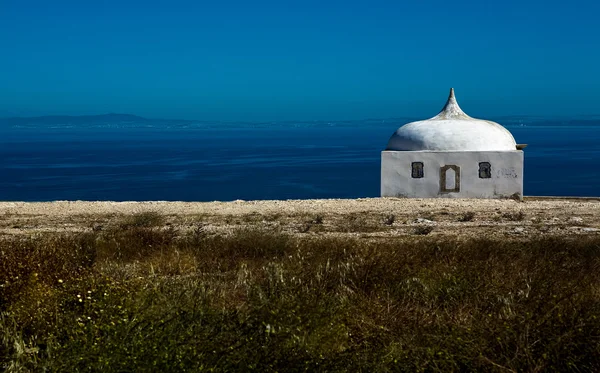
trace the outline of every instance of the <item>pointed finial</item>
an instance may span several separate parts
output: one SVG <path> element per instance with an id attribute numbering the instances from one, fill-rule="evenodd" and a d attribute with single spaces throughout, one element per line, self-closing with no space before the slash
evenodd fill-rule
<path id="1" fill-rule="evenodd" d="M 449 96 L 445 105 L 438 115 L 431 119 L 443 120 L 446 119 L 469 119 L 470 117 L 463 112 L 459 106 L 455 97 L 454 88 L 451 88 L 450 91 Z"/>

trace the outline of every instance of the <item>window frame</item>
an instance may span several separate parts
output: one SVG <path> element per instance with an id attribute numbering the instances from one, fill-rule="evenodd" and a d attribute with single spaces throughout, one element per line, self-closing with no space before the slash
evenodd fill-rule
<path id="1" fill-rule="evenodd" d="M 424 163 L 422 162 L 412 162 L 411 165 L 411 176 L 413 179 L 417 179 L 424 178 Z"/>
<path id="2" fill-rule="evenodd" d="M 457 165 L 446 165 L 440 168 L 440 193 L 460 193 L 460 167 Z M 447 171 L 451 168 L 454 172 L 454 188 L 450 189 L 446 188 Z"/>
<path id="3" fill-rule="evenodd" d="M 479 166 L 478 175 L 480 179 L 491 179 L 492 177 L 492 172 L 491 163 L 489 162 L 479 162 Z"/>

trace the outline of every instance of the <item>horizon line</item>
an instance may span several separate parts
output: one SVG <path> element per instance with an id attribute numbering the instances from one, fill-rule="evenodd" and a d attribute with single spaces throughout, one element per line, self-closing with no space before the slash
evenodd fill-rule
<path id="1" fill-rule="evenodd" d="M 373 117 L 354 119 L 296 119 L 274 120 L 234 120 L 212 119 L 188 119 L 160 117 L 148 117 L 130 113 L 123 113 L 109 112 L 100 114 L 77 114 L 79 115 L 65 114 L 31 115 L 25 116 L 0 116 L 0 120 L 13 119 L 29 119 L 46 118 L 67 117 L 72 118 L 91 117 L 116 116 L 129 116 L 138 118 L 144 120 L 152 120 L 202 122 L 237 123 L 263 123 L 267 122 L 272 123 L 301 122 L 332 122 L 373 121 L 401 119 L 419 119 L 419 117 L 409 115 L 405 116 Z M 559 118 L 563 119 L 570 118 L 593 117 L 600 117 L 600 113 L 596 114 L 559 115 L 535 114 L 521 114 L 499 115 L 491 115 L 490 118 L 512 118 L 516 117 L 531 118 Z M 480 119 L 486 120 L 483 118 L 475 118 Z"/>

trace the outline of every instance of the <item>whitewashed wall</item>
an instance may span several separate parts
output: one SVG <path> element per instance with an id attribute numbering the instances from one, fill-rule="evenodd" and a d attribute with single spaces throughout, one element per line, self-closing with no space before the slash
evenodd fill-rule
<path id="1" fill-rule="evenodd" d="M 507 198 L 512 196 L 516 193 L 523 197 L 523 151 L 517 150 L 513 151 L 478 151 L 456 152 L 424 151 L 383 151 L 381 167 L 381 197 L 416 197 L 425 198 L 429 197 L 464 198 Z M 460 192 L 440 193 L 440 168 L 447 165 L 455 165 L 460 167 Z M 485 179 L 479 178 L 479 162 L 489 162 L 491 166 L 491 178 Z M 412 178 L 412 162 L 424 162 L 424 178 Z"/>

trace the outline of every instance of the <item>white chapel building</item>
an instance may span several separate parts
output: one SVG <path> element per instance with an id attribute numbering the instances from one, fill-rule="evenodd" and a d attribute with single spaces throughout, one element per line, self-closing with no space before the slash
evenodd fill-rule
<path id="1" fill-rule="evenodd" d="M 386 148 L 381 155 L 381 197 L 422 197 L 491 198 L 523 198 L 523 169 L 524 155 L 522 150 L 526 145 L 517 145 L 514 138 L 506 128 L 495 122 L 472 118 L 461 110 L 451 89 L 448 101 L 440 113 L 431 119 L 409 123 L 399 128 L 391 137 Z"/>

